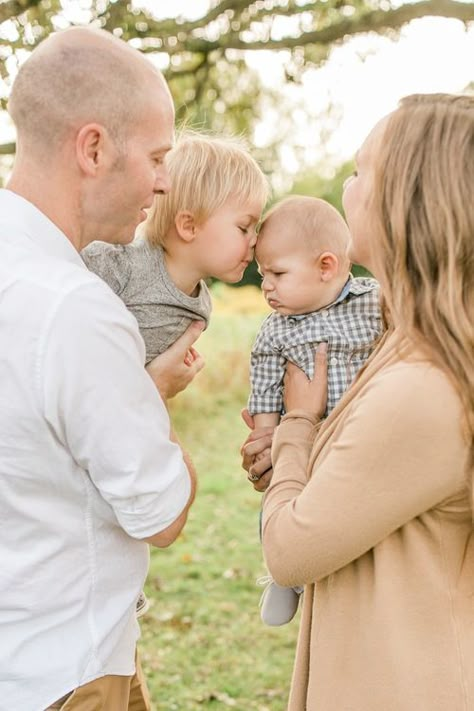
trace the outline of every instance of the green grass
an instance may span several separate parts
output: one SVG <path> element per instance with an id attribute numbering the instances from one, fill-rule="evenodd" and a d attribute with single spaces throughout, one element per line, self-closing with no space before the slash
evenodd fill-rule
<path id="1" fill-rule="evenodd" d="M 155 711 L 185 711 L 234 708 L 239 711 L 283 711 L 286 706 L 297 632 L 297 620 L 282 628 L 268 628 L 260 621 L 258 605 L 261 590 L 255 584 L 255 579 L 265 572 L 258 537 L 258 515 L 261 497 L 250 486 L 240 465 L 239 447 L 248 432 L 240 417 L 240 409 L 245 406 L 248 390 L 248 357 L 253 338 L 265 312 L 258 296 L 252 297 L 256 304 L 249 306 L 249 296 L 257 292 L 219 289 L 217 303 L 210 327 L 197 344 L 206 359 L 206 367 L 197 377 L 189 389 L 172 403 L 171 416 L 184 447 L 189 451 L 198 472 L 199 483 L 198 494 L 184 532 L 170 549 L 153 551 L 146 591 L 151 600 L 151 609 L 141 622 L 142 634 L 140 649 Z"/>

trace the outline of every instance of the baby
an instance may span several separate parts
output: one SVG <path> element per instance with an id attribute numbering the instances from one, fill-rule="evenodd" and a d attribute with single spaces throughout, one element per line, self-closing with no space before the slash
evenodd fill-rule
<path id="1" fill-rule="evenodd" d="M 241 280 L 245 269 L 252 260 L 256 238 L 256 226 L 269 194 L 268 181 L 242 142 L 234 138 L 220 138 L 187 132 L 182 134 L 166 159 L 172 187 L 168 194 L 156 197 L 139 238 L 125 247 L 94 241 L 80 253 L 89 269 L 104 279 L 135 316 L 146 347 L 146 364 L 165 350 L 186 330 L 192 320 L 201 320 L 208 324 L 211 311 L 211 299 L 205 280 L 212 277 L 227 283 L 235 283 Z"/>
<path id="2" fill-rule="evenodd" d="M 156 197 L 145 223 L 142 236 L 129 245 L 119 246 L 94 241 L 82 251 L 81 255 L 89 269 L 105 280 L 135 316 L 145 344 L 145 358 L 146 364 L 165 350 L 186 330 L 192 320 L 201 320 L 208 324 L 211 311 L 211 296 L 204 280 L 213 277 L 227 283 L 240 282 L 246 268 L 253 258 L 256 239 L 256 227 L 269 194 L 268 181 L 241 141 L 229 138 L 219 138 L 188 132 L 182 134 L 166 159 L 172 187 L 168 194 Z M 143 592 L 137 602 L 137 615 L 144 614 L 149 606 Z"/>
<path id="3" fill-rule="evenodd" d="M 267 214 L 260 229 L 256 246 L 256 258 L 262 278 L 262 292 L 273 311 L 262 324 L 252 349 L 250 373 L 251 387 L 248 409 L 254 420 L 255 427 L 277 426 L 283 411 L 282 385 L 288 359 L 303 369 L 309 379 L 313 379 L 315 350 L 320 343 L 327 342 L 328 374 L 328 394 L 326 416 L 331 412 L 371 353 L 383 329 L 379 299 L 378 283 L 372 278 L 353 278 L 350 273 L 350 263 L 346 254 L 349 241 L 349 231 L 342 217 L 330 204 L 317 198 L 292 196 L 273 206 Z M 268 584 L 261 601 L 261 617 L 267 625 L 280 625 L 292 620 L 298 606 L 300 589 L 283 588 L 267 578 Z"/>

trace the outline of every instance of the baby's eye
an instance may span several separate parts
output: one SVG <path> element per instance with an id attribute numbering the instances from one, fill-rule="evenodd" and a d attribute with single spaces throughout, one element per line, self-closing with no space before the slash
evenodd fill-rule
<path id="1" fill-rule="evenodd" d="M 239 230 L 244 234 L 248 234 L 249 227 L 245 227 L 239 226 Z"/>

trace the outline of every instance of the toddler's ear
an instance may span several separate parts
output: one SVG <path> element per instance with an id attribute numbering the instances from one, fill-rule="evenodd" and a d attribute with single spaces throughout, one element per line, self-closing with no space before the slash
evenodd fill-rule
<path id="1" fill-rule="evenodd" d="M 337 256 L 332 252 L 326 251 L 321 254 L 318 259 L 318 267 L 320 271 L 321 281 L 330 281 L 333 277 L 337 275 L 339 270 L 339 260 Z"/>
<path id="2" fill-rule="evenodd" d="M 175 226 L 178 236 L 182 238 L 183 240 L 188 242 L 192 241 L 195 237 L 196 233 L 196 225 L 194 216 L 191 212 L 187 211 L 181 211 L 176 215 L 175 220 Z"/>

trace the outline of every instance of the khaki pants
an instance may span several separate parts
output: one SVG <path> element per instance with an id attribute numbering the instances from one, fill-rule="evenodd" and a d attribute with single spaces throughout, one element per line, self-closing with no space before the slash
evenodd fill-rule
<path id="1" fill-rule="evenodd" d="M 151 711 L 150 698 L 137 653 L 136 658 L 136 670 L 133 676 L 124 676 L 110 675 L 99 678 L 79 687 L 54 703 L 45 711 Z"/>

